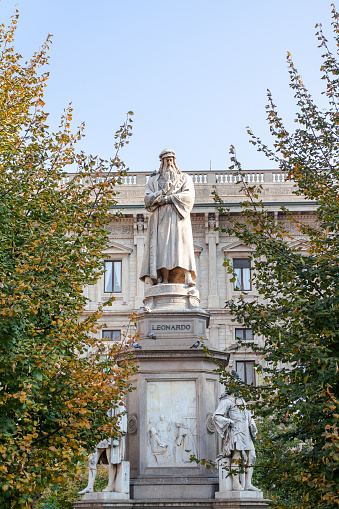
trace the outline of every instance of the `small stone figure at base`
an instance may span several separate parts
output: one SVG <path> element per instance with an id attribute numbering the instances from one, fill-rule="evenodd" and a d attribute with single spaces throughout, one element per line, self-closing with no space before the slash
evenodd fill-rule
<path id="1" fill-rule="evenodd" d="M 246 490 L 255 491 L 262 491 L 252 485 L 253 468 L 256 458 L 253 441 L 256 437 L 257 429 L 250 412 L 246 407 L 246 403 L 242 398 L 238 398 L 225 392 L 220 398 L 220 403 L 213 416 L 215 427 L 222 439 L 222 451 L 218 458 L 220 479 L 223 483 L 223 489 L 221 491 L 227 490 L 238 491 Z M 227 470 L 226 478 L 222 471 L 222 469 Z M 245 475 L 240 474 L 245 469 Z"/>
<path id="2" fill-rule="evenodd" d="M 104 492 L 113 492 L 121 494 L 123 498 L 129 497 L 129 461 L 124 461 L 125 451 L 125 434 L 127 431 L 127 414 L 120 415 L 125 410 L 124 406 L 116 409 L 111 410 L 113 416 L 119 414 L 119 425 L 120 431 L 124 434 L 120 437 L 101 441 L 96 447 L 95 452 L 89 456 L 89 474 L 88 485 L 78 493 L 82 495 L 94 492 L 94 484 L 97 473 L 97 466 L 104 455 L 104 461 L 109 467 L 109 478 L 107 487 L 102 490 Z"/>

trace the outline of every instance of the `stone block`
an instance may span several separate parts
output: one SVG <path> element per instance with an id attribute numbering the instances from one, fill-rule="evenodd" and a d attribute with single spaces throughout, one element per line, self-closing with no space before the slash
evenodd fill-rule
<path id="1" fill-rule="evenodd" d="M 186 285 L 178 284 L 160 284 L 149 287 L 145 292 L 144 305 L 153 310 L 159 310 L 164 309 L 168 310 L 181 309 L 191 309 L 199 306 L 200 300 L 198 291 L 194 286 L 193 288 Z"/>
<path id="2" fill-rule="evenodd" d="M 128 461 L 122 461 L 118 465 L 116 478 L 115 481 L 115 492 L 110 493 L 123 496 L 120 498 L 129 498 L 130 494 L 130 465 Z"/>
<path id="3" fill-rule="evenodd" d="M 113 501 L 128 500 L 129 498 L 129 493 L 111 492 L 95 492 L 93 493 L 87 493 L 83 495 L 82 496 L 82 500 L 87 501 Z"/>
<path id="4" fill-rule="evenodd" d="M 235 501 L 250 500 L 263 500 L 263 492 L 261 491 L 250 491 L 245 490 L 241 491 L 217 491 L 215 494 L 215 498 L 221 500 L 231 500 Z"/>

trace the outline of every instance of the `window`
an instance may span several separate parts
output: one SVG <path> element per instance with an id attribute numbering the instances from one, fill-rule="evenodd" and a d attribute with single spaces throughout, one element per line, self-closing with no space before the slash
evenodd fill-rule
<path id="1" fill-rule="evenodd" d="M 237 361 L 236 364 L 236 370 L 240 378 L 245 384 L 250 385 L 255 385 L 255 377 L 254 362 L 252 361 Z"/>
<path id="2" fill-rule="evenodd" d="M 121 331 L 119 330 L 103 330 L 102 333 L 102 338 L 107 341 L 120 341 L 121 339 Z"/>
<path id="3" fill-rule="evenodd" d="M 104 293 L 121 293 L 121 285 L 122 265 L 122 261 L 105 261 L 105 266 L 104 289 Z"/>
<path id="4" fill-rule="evenodd" d="M 236 340 L 245 341 L 253 341 L 253 336 L 252 329 L 248 328 L 236 328 L 235 331 L 235 338 Z"/>
<path id="5" fill-rule="evenodd" d="M 234 272 L 236 276 L 236 280 L 234 283 L 234 290 L 241 291 L 247 291 L 251 290 L 251 284 L 250 280 L 251 274 L 251 263 L 250 259 L 244 259 L 233 259 L 233 264 Z"/>

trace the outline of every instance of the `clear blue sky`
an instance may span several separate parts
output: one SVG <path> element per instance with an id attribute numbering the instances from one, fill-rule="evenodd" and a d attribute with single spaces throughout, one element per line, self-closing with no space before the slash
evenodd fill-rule
<path id="1" fill-rule="evenodd" d="M 184 170 L 207 170 L 212 159 L 212 169 L 225 169 L 229 166 L 228 148 L 233 143 L 245 169 L 269 168 L 273 166 L 248 143 L 246 126 L 250 125 L 257 134 L 268 141 L 269 134 L 265 118 L 266 89 L 270 87 L 281 114 L 289 127 L 293 127 L 294 101 L 288 82 L 286 52 L 290 51 L 306 83 L 316 98 L 320 97 L 322 83 L 320 79 L 320 52 L 317 48 L 314 25 L 320 21 L 331 38 L 331 1 L 322 0 L 46 0 L 0 0 L 1 22 L 7 23 L 17 4 L 20 14 L 16 43 L 17 49 L 27 58 L 40 46 L 48 33 L 53 34 L 50 65 L 50 79 L 46 94 L 47 109 L 50 113 L 50 124 L 54 129 L 64 108 L 72 100 L 75 126 L 84 120 L 86 124 L 86 137 L 80 146 L 86 151 L 104 157 L 112 156 L 114 132 L 124 120 L 126 111 L 134 110 L 134 135 L 122 155 L 131 170 L 153 170 L 158 167 L 158 153 L 168 146 L 176 151 L 178 165 Z"/>

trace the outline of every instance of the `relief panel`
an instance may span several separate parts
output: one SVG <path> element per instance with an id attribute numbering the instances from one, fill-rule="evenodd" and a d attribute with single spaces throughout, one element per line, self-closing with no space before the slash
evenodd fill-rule
<path id="1" fill-rule="evenodd" d="M 190 454 L 197 454 L 197 419 L 196 390 L 195 381 L 166 381 L 148 382 L 147 389 L 147 467 L 191 467 L 195 466 L 190 461 Z"/>

